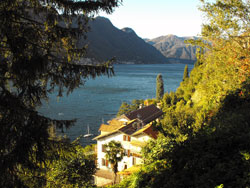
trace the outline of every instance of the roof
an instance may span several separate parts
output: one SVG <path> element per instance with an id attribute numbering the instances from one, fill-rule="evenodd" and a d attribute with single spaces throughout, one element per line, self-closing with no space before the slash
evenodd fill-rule
<path id="1" fill-rule="evenodd" d="M 149 124 L 143 127 L 140 122 L 140 120 L 136 119 L 134 120 L 133 120 L 126 125 L 123 125 L 119 128 L 114 130 L 100 135 L 92 139 L 95 140 L 106 137 L 119 132 L 129 135 L 136 136 L 141 134 L 144 133 L 149 136 L 155 139 L 157 138 L 158 131 L 153 130 L 153 125 Z M 137 125 L 142 126 L 139 129 L 138 129 Z M 133 125 L 136 124 L 136 126 Z M 109 126 L 111 125 L 106 125 Z"/>
<path id="2" fill-rule="evenodd" d="M 158 132 L 154 130 L 152 125 L 147 125 L 149 126 L 146 126 L 134 133 L 133 132 L 133 136 L 136 136 L 142 133 L 144 133 L 151 137 L 155 139 L 157 138 Z"/>
<path id="3" fill-rule="evenodd" d="M 137 129 L 133 126 L 135 122 L 137 125 L 137 119 L 130 121 L 127 125 L 120 128 L 119 131 L 120 131 L 128 135 L 129 135 L 133 134 L 136 130 Z"/>
<path id="4" fill-rule="evenodd" d="M 99 131 L 107 132 L 111 132 L 118 129 L 123 126 L 123 122 L 119 121 L 115 119 L 114 119 L 110 121 L 109 124 L 110 125 L 102 124 L 101 125 L 99 129 Z"/>
<path id="5" fill-rule="evenodd" d="M 130 120 L 135 119 L 137 118 L 141 120 L 146 124 L 147 124 L 152 121 L 160 117 L 163 113 L 163 112 L 154 105 L 153 104 L 148 106 L 147 106 L 140 109 L 134 111 L 124 115 Z"/>
<path id="6" fill-rule="evenodd" d="M 115 133 L 117 131 L 112 131 L 114 132 L 110 132 L 103 134 L 99 135 L 92 139 L 92 140 L 96 140 L 101 138 L 106 137 Z"/>
<path id="7" fill-rule="evenodd" d="M 160 117 L 163 113 L 162 111 L 155 106 L 151 105 L 134 111 L 128 114 L 122 116 L 131 121 L 124 123 L 123 121 L 119 121 L 119 119 L 113 119 L 109 121 L 109 125 L 103 124 L 100 126 L 99 131 L 107 132 L 92 139 L 95 140 L 109 136 L 115 133 L 120 132 L 129 135 L 136 136 L 140 134 L 144 133 L 151 137 L 155 139 L 157 138 L 157 131 L 153 131 L 152 125 L 148 124 L 149 123 L 155 120 Z"/>

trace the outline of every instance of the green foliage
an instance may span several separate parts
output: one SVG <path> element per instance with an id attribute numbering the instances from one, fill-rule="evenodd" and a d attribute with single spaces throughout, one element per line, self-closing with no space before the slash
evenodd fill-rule
<path id="1" fill-rule="evenodd" d="M 95 161 L 93 160 L 96 160 L 97 156 L 96 155 L 96 150 L 95 152 L 96 148 L 96 144 L 90 144 L 92 145 L 88 145 L 83 148 L 83 152 L 85 155 L 87 159 L 91 160 Z"/>
<path id="2" fill-rule="evenodd" d="M 186 65 L 184 69 L 183 77 L 183 81 L 189 78 L 188 65 Z"/>
<path id="3" fill-rule="evenodd" d="M 195 119 L 194 115 L 190 109 L 190 106 L 187 104 L 186 106 L 183 100 L 182 100 L 176 104 L 174 109 L 173 106 L 169 108 L 164 111 L 167 115 L 165 116 L 161 122 L 161 126 L 158 128 L 164 136 L 170 139 L 174 139 L 176 143 L 177 142 L 180 142 L 186 140 L 188 134 L 191 134 L 193 130 L 194 132 L 195 127 L 193 127 L 194 121 L 195 123 Z"/>
<path id="4" fill-rule="evenodd" d="M 139 108 L 142 104 L 143 106 L 144 100 L 139 100 L 136 99 L 132 100 L 131 104 L 129 104 L 125 102 L 122 103 L 117 114 L 117 116 L 119 116 L 125 114 L 126 114 L 135 110 L 139 109 Z"/>
<path id="5" fill-rule="evenodd" d="M 160 136 L 155 140 L 150 140 L 145 147 L 143 147 L 141 152 L 142 154 L 143 159 L 145 164 L 150 164 L 154 162 L 154 161 L 161 160 L 165 158 L 167 153 L 171 150 L 173 144 L 172 144 L 170 139 L 166 137 L 162 136 Z"/>
<path id="6" fill-rule="evenodd" d="M 170 93 L 165 93 L 163 96 L 162 101 L 161 99 L 162 106 L 162 110 L 165 111 L 169 108 L 171 107 L 171 108 L 175 106 L 177 103 L 179 99 L 178 98 L 176 94 L 177 93 L 175 93 L 171 91 Z"/>
<path id="7" fill-rule="evenodd" d="M 23 182 L 24 186 L 29 187 L 89 187 L 93 187 L 92 176 L 95 172 L 96 168 L 95 163 L 96 158 L 93 153 L 88 153 L 92 150 L 93 146 L 88 146 L 85 148 L 79 145 L 80 136 L 73 142 L 71 142 L 67 139 L 56 137 L 52 138 L 55 143 L 53 147 L 45 151 L 47 155 L 47 159 L 42 163 L 37 163 L 37 169 L 30 169 L 24 166 L 19 166 L 18 173 L 19 179 Z"/>
<path id="8" fill-rule="evenodd" d="M 52 125 L 60 128 L 72 126 L 75 120 L 59 120 L 51 119 L 37 112 L 42 100 L 48 100 L 49 94 L 56 90 L 58 91 L 58 96 L 62 96 L 64 89 L 68 94 L 81 85 L 89 78 L 93 78 L 102 75 L 113 76 L 113 71 L 108 64 L 103 64 L 95 66 L 91 65 L 84 65 L 77 63 L 84 57 L 86 46 L 81 49 L 77 48 L 76 42 L 79 36 L 85 36 L 88 29 L 87 25 L 89 17 L 101 10 L 110 13 L 117 7 L 120 1 L 93 1 L 89 2 L 85 1 L 37 0 L 13 0 L 9 1 L 1 1 L 0 6 L 0 36 L 1 34 L 0 48 L 0 135 L 2 139 L 0 147 L 0 187 L 23 187 L 25 183 L 19 176 L 23 169 L 34 171 L 38 169 L 45 170 L 41 166 L 46 166 L 46 162 L 51 156 L 46 153 L 50 150 L 56 152 L 60 149 L 61 143 L 50 138 L 48 130 Z M 33 179 L 36 178 L 36 172 Z"/>
<path id="9" fill-rule="evenodd" d="M 118 162 L 119 162 L 123 159 L 124 155 L 124 150 L 120 142 L 113 140 L 106 144 L 105 145 L 105 157 L 111 164 L 112 171 L 113 171 L 115 175 L 114 180 L 114 184 L 116 181 L 116 175 L 118 171 Z"/>
<path id="10" fill-rule="evenodd" d="M 250 150 L 249 136 L 250 134 L 250 81 L 249 30 L 249 10 L 250 6 L 249 1 L 216 0 L 215 2 L 201 0 L 202 5 L 201 9 L 207 16 L 207 21 L 204 25 L 202 35 L 203 38 L 196 42 L 191 40 L 194 44 L 198 44 L 202 48 L 197 53 L 198 58 L 195 68 L 191 71 L 189 79 L 184 79 L 175 93 L 165 93 L 161 101 L 164 116 L 160 123 L 155 127 L 161 132 L 157 140 L 149 142 L 147 146 L 142 150 L 146 171 L 142 170 L 124 181 L 128 187 L 202 187 L 250 187 Z M 165 162 L 166 166 L 157 166 L 156 161 Z"/>
<path id="11" fill-rule="evenodd" d="M 156 80 L 156 99 L 158 100 L 162 99 L 164 92 L 164 85 L 163 81 L 162 76 L 161 74 L 158 74 Z"/>
<path id="12" fill-rule="evenodd" d="M 128 103 L 124 102 L 123 102 L 120 107 L 118 112 L 117 115 L 118 116 L 129 113 L 131 111 L 130 106 Z"/>
<path id="13" fill-rule="evenodd" d="M 198 48 L 196 51 L 196 57 L 197 61 L 195 62 L 194 66 L 197 67 L 201 65 L 202 65 L 204 60 L 203 61 L 204 55 L 204 48 Z"/>
<path id="14" fill-rule="evenodd" d="M 94 185 L 92 184 L 93 174 L 94 174 L 96 170 L 95 161 L 92 159 L 88 159 L 85 155 L 84 150 L 81 146 L 77 146 L 76 149 L 75 153 L 70 153 L 70 154 L 60 158 L 60 159 L 52 163 L 50 170 L 49 170 L 46 175 L 47 181 L 47 185 L 44 187 L 66 187 L 64 188 L 73 187 L 93 187 Z"/>
<path id="15" fill-rule="evenodd" d="M 249 139 L 250 126 L 249 125 L 250 121 L 249 116 L 250 101 L 249 95 L 245 97 L 240 96 L 241 91 L 234 91 L 227 96 L 223 102 L 223 107 L 221 107 L 216 115 L 211 119 L 210 126 L 199 131 L 196 135 L 192 136 L 187 140 L 182 143 L 176 145 L 170 155 L 167 155 L 168 161 L 171 161 L 172 168 L 168 169 L 165 174 L 168 178 L 167 182 L 164 182 L 166 187 L 175 187 L 179 186 L 194 187 L 214 187 L 223 183 L 224 187 L 245 187 L 249 186 L 250 180 L 249 174 L 250 164 L 247 158 L 250 146 L 248 141 Z M 249 94 L 249 89 L 245 92 Z M 174 174 L 174 176 L 169 176 L 170 174 Z M 249 88 L 249 84 L 245 87 Z"/>
<path id="16" fill-rule="evenodd" d="M 146 166 L 139 172 L 133 175 L 125 181 L 127 187 L 170 187 L 214 187 L 218 186 L 233 187 L 248 187 L 250 184 L 250 172 L 249 151 L 250 145 L 249 141 L 250 123 L 249 115 L 250 103 L 250 83 L 249 81 L 242 84 L 241 89 L 228 93 L 227 97 L 222 102 L 223 105 L 211 119 L 208 125 L 201 129 L 195 134 L 189 134 L 186 140 L 178 142 L 174 139 L 170 140 L 169 137 L 159 137 L 156 141 L 152 141 L 143 149 L 144 157 L 146 161 Z"/>
<path id="17" fill-rule="evenodd" d="M 163 108 L 163 109 L 168 108 L 170 107 L 171 103 L 171 97 L 169 93 L 168 92 L 164 94 L 163 97 L 162 102 L 161 100 Z"/>
<path id="18" fill-rule="evenodd" d="M 224 188 L 224 185 L 222 184 L 215 187 L 216 188 Z"/>
<path id="19" fill-rule="evenodd" d="M 237 36 L 247 31 L 249 27 L 249 11 L 250 5 L 248 1 L 239 0 L 235 1 L 227 0 L 216 0 L 216 2 L 212 2 L 205 0 L 201 0 L 202 4 L 201 11 L 206 14 L 207 18 L 207 22 L 203 25 L 202 36 L 204 37 L 223 38 L 227 38 L 230 36 Z"/>
<path id="20" fill-rule="evenodd" d="M 162 184 L 161 179 L 167 179 L 162 173 L 163 170 L 169 167 L 166 161 L 164 160 L 157 160 L 150 164 L 141 168 L 140 171 L 133 174 L 129 177 L 123 180 L 120 184 L 112 186 L 110 187 L 113 188 L 147 188 L 156 187 L 157 184 L 159 188 Z"/>
<path id="21" fill-rule="evenodd" d="M 144 102 L 145 107 L 146 106 L 150 105 L 154 104 L 153 105 L 157 106 L 158 101 L 154 98 L 150 99 L 146 99 Z"/>

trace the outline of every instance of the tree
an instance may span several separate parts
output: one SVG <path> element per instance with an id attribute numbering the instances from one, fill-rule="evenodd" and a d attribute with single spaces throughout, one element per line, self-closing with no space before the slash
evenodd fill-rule
<path id="1" fill-rule="evenodd" d="M 156 99 L 158 100 L 162 99 L 164 92 L 164 86 L 162 76 L 163 75 L 159 74 L 157 75 L 156 84 Z"/>
<path id="2" fill-rule="evenodd" d="M 142 106 L 144 105 L 144 100 L 140 100 L 134 99 L 131 101 L 131 104 L 129 104 L 125 102 L 122 103 L 117 114 L 117 116 L 118 116 L 129 113 L 130 112 L 134 111 L 138 109 Z"/>
<path id="3" fill-rule="evenodd" d="M 130 112 L 130 105 L 127 103 L 126 102 L 122 102 L 122 103 L 117 114 L 117 116 L 119 116 L 127 113 Z"/>
<path id="4" fill-rule="evenodd" d="M 184 81 L 189 78 L 188 65 L 186 65 L 184 69 L 183 77 L 183 81 Z"/>
<path id="5" fill-rule="evenodd" d="M 84 149 L 80 146 L 78 146 L 73 149 L 75 149 L 75 153 L 71 153 L 68 155 L 64 157 L 62 157 L 58 160 L 54 161 L 50 168 L 50 169 L 47 173 L 47 179 L 48 179 L 46 187 L 58 187 L 62 188 L 75 187 L 92 187 L 93 185 L 92 180 L 94 172 L 95 174 L 96 168 L 95 161 L 91 159 L 88 158 L 88 156 L 85 156 Z"/>
<path id="6" fill-rule="evenodd" d="M 83 65 L 77 62 L 85 55 L 86 47 L 77 48 L 76 43 L 79 36 L 84 36 L 88 29 L 88 19 L 100 10 L 110 13 L 119 5 L 119 0 L 88 1 L 60 0 L 12 0 L 10 1 L 1 1 L 0 6 L 0 35 L 1 39 L 0 44 L 0 132 L 1 139 L 0 152 L 0 187 L 21 187 L 25 184 L 19 179 L 19 173 L 20 166 L 24 168 L 33 169 L 39 168 L 39 164 L 46 163 L 47 155 L 45 151 L 54 147 L 55 149 L 56 142 L 49 138 L 48 128 L 54 124 L 57 128 L 70 127 L 76 121 L 70 120 L 61 121 L 49 118 L 37 112 L 38 107 L 42 104 L 41 100 L 48 100 L 48 95 L 58 89 L 58 96 L 62 96 L 64 89 L 68 94 L 84 83 L 87 78 L 93 78 L 100 75 L 112 75 L 113 71 L 109 64 L 103 64 L 95 66 L 91 65 Z"/>
<path id="7" fill-rule="evenodd" d="M 139 108 L 143 107 L 144 103 L 144 100 L 142 99 L 133 99 L 131 102 L 131 111 L 134 111 L 139 109 Z"/>
<path id="8" fill-rule="evenodd" d="M 226 58 L 222 61 L 228 61 L 228 63 L 232 63 L 242 76 L 242 81 L 246 80 L 246 79 L 250 74 L 250 62 L 249 47 L 250 31 L 249 33 L 250 16 L 249 12 L 250 8 L 250 2 L 242 0 L 217 0 L 214 2 L 204 0 L 200 0 L 202 4 L 200 10 L 206 15 L 207 19 L 206 23 L 202 26 L 202 38 L 207 41 L 209 41 L 209 45 L 206 46 L 215 53 L 222 58 Z"/>
<path id="9" fill-rule="evenodd" d="M 190 74 L 189 82 L 181 84 L 178 94 L 178 100 L 170 106 L 168 96 L 164 97 L 165 103 L 164 107 L 165 116 L 162 122 L 163 133 L 167 140 L 159 140 L 150 143 L 144 150 L 144 156 L 148 164 L 127 183 L 127 187 L 249 187 L 250 183 L 249 173 L 250 171 L 250 147 L 249 138 L 250 129 L 249 109 L 250 111 L 249 48 L 250 2 L 241 0 L 219 0 L 213 1 L 205 0 L 201 0 L 202 4 L 201 10 L 207 15 L 206 22 L 203 26 L 202 39 L 208 42 L 202 46 L 204 51 L 201 50 L 198 64 Z M 154 161 L 167 166 L 156 166 L 149 158 Z M 185 97 L 188 93 L 191 97 Z M 155 143 L 160 145 L 154 147 Z"/>
<path id="10" fill-rule="evenodd" d="M 108 161 L 110 162 L 112 170 L 114 173 L 114 178 L 113 182 L 115 185 L 116 179 L 116 178 L 118 170 L 118 162 L 120 162 L 123 158 L 124 154 L 124 150 L 120 142 L 112 140 L 107 144 L 105 144 L 106 154 L 105 156 Z"/>

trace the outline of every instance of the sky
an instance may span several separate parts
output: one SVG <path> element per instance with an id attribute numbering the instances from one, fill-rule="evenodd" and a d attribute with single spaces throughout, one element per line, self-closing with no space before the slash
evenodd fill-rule
<path id="1" fill-rule="evenodd" d="M 152 39 L 161 36 L 172 34 L 179 36 L 196 36 L 200 33 L 201 29 L 202 19 L 202 13 L 198 10 L 199 0 L 123 0 L 122 5 L 115 9 L 115 10 L 110 16 L 102 12 L 98 15 L 101 16 L 108 17 L 115 27 L 121 29 L 125 27 L 129 27 L 133 29 L 141 38 L 147 38 Z"/>

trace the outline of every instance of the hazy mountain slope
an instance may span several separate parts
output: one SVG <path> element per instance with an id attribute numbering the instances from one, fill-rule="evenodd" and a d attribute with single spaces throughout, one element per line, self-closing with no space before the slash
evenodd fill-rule
<path id="1" fill-rule="evenodd" d="M 167 63 L 167 58 L 162 55 L 159 51 L 139 37 L 136 34 L 133 30 L 129 28 L 125 28 L 121 30 L 113 26 L 111 22 L 106 18 L 102 17 L 98 17 L 94 20 L 89 23 L 91 30 L 87 35 L 87 40 L 82 39 L 78 42 L 80 46 L 81 45 L 88 44 L 89 46 L 87 56 L 89 57 L 93 57 L 100 61 L 110 60 L 112 57 L 116 57 L 117 63 L 143 63 L 147 64 L 152 63 Z"/>
<path id="2" fill-rule="evenodd" d="M 165 35 L 167 36 L 163 36 L 152 39 L 146 39 L 146 43 L 147 42 L 152 45 L 161 52 L 164 56 L 168 58 L 170 62 L 194 62 L 196 59 L 195 53 L 196 51 L 196 47 L 190 46 L 185 44 L 184 41 L 188 39 L 192 39 L 196 37 L 180 37 L 173 35 Z"/>

